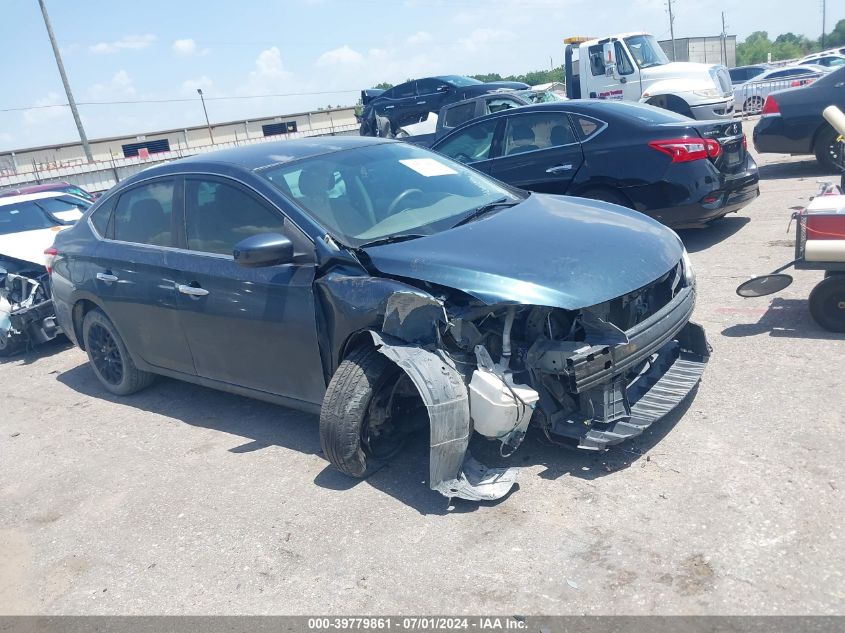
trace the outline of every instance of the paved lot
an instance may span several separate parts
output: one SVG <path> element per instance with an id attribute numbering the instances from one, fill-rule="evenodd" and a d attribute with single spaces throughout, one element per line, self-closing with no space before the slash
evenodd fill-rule
<path id="1" fill-rule="evenodd" d="M 168 380 L 125 400 L 111 398 L 99 387 L 80 350 L 56 344 L 0 365 L 0 612 L 90 614 L 319 613 L 661 613 L 842 613 L 845 609 L 845 517 L 842 438 L 845 433 L 845 337 L 821 331 L 808 317 L 806 298 L 822 273 L 798 272 L 795 285 L 775 297 L 744 301 L 733 293 L 739 280 L 790 261 L 792 234 L 785 232 L 791 207 L 807 203 L 820 176 L 812 160 L 768 156 L 761 160 L 762 195 L 751 207 L 707 230 L 683 233 L 698 273 L 700 297 L 695 318 L 706 326 L 715 353 L 695 398 L 644 436 L 600 456 L 559 449 L 532 435 L 515 457 L 525 467 L 518 490 L 500 503 L 455 502 L 453 507 L 426 487 L 427 451 L 422 445 L 362 483 L 335 473 L 319 453 L 316 417 Z M 494 462 L 490 446 L 481 442 L 473 449 L 483 461 Z"/>

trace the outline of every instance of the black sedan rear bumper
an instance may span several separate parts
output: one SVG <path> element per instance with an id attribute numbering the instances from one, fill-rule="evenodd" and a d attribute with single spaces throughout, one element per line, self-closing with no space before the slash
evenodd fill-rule
<path id="1" fill-rule="evenodd" d="M 814 129 L 810 125 L 793 124 L 781 116 L 762 116 L 754 128 L 753 133 L 753 143 L 756 150 L 761 153 L 779 153 L 797 155 L 813 154 L 813 136 L 816 130 L 823 122 L 820 117 Z"/>
<path id="2" fill-rule="evenodd" d="M 646 186 L 623 189 L 638 210 L 673 228 L 683 228 L 700 227 L 708 222 L 738 211 L 752 202 L 759 194 L 759 176 L 756 162 L 748 155 L 740 172 L 729 174 L 718 171 L 715 167 L 708 165 L 698 173 L 694 181 L 686 177 L 675 182 L 669 177 L 664 181 Z M 667 201 L 679 200 L 676 204 L 665 205 Z"/>

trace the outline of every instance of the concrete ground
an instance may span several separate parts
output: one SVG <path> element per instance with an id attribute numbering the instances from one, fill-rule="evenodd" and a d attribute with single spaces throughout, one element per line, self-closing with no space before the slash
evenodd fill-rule
<path id="1" fill-rule="evenodd" d="M 786 231 L 791 208 L 808 203 L 822 175 L 811 158 L 760 157 L 761 197 L 748 208 L 708 229 L 682 233 L 697 271 L 700 296 L 695 318 L 705 326 L 715 351 L 696 396 L 642 437 L 597 456 L 551 446 L 539 435 L 531 436 L 513 458 L 524 468 L 517 491 L 498 503 L 449 502 L 426 487 L 427 451 L 421 444 L 365 481 L 352 481 L 332 470 L 320 454 L 316 417 L 166 379 L 136 396 L 118 400 L 101 389 L 80 350 L 56 343 L 0 365 L 0 614 L 303 614 L 307 613 L 694 614 L 832 614 L 845 612 L 845 517 L 843 465 L 845 336 L 824 332 L 810 320 L 806 299 L 821 272 L 798 272 L 793 286 L 773 297 L 745 301 L 733 293 L 739 281 L 791 261 L 793 236 Z M 493 462 L 493 448 L 481 441 L 473 449 L 482 461 Z"/>

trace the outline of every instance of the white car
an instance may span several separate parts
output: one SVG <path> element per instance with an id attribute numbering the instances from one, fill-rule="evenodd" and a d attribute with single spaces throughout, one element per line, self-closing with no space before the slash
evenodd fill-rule
<path id="1" fill-rule="evenodd" d="M 845 55 L 838 52 L 827 52 L 818 53 L 806 56 L 799 61 L 798 64 L 813 64 L 822 66 L 833 69 L 845 65 Z"/>
<path id="2" fill-rule="evenodd" d="M 761 111 L 767 95 L 777 90 L 802 86 L 811 83 L 825 74 L 827 69 L 809 64 L 803 65 L 796 65 L 769 69 L 757 75 L 747 82 L 734 86 L 734 98 L 735 110 L 748 114 L 757 113 Z"/>
<path id="3" fill-rule="evenodd" d="M 52 246 L 56 233 L 72 225 L 92 204 L 86 200 L 64 192 L 43 192 L 16 196 L 0 197 L 0 356 L 9 356 L 29 346 L 51 340 L 59 333 L 53 309 L 47 269 L 49 258 L 44 251 Z"/>

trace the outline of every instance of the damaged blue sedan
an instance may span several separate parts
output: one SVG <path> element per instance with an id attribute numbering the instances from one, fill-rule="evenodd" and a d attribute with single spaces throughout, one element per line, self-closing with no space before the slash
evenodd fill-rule
<path id="1" fill-rule="evenodd" d="M 499 442 L 503 456 L 516 452 L 530 426 L 595 451 L 637 435 L 679 404 L 699 381 L 710 353 L 703 329 L 690 321 L 696 294 L 692 267 L 678 235 L 644 215 L 603 202 L 524 192 L 420 147 L 377 138 L 336 137 L 267 143 L 196 156 L 145 170 L 106 193 L 74 227 L 58 234 L 50 254 L 53 297 L 60 326 L 88 355 L 91 368 L 106 390 L 121 397 L 141 390 L 163 375 L 320 414 L 320 441 L 327 460 L 348 476 L 362 477 L 398 452 L 413 431 L 430 428 L 430 487 L 449 497 L 492 500 L 508 494 L 517 469 L 486 468 L 467 453 L 472 431 Z"/>

